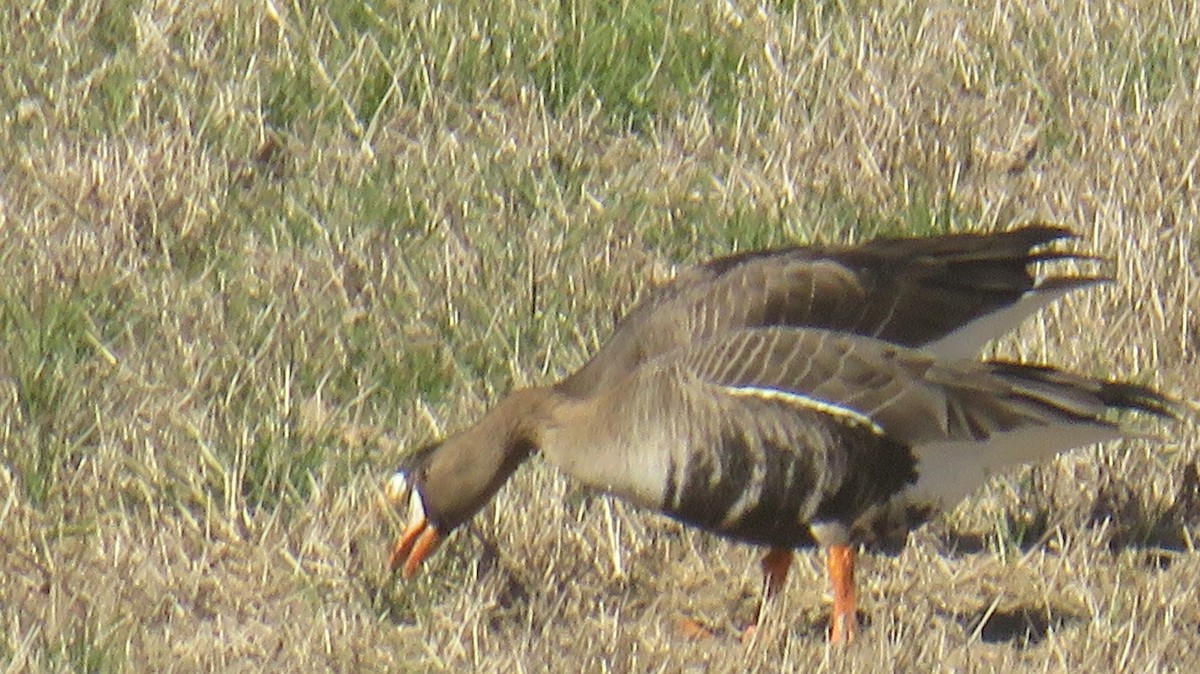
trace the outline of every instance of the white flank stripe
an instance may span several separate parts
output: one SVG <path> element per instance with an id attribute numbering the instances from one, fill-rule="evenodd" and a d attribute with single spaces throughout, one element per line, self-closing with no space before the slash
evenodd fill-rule
<path id="1" fill-rule="evenodd" d="M 721 388 L 732 395 L 746 397 L 753 397 L 768 400 L 778 401 L 817 411 L 848 420 L 854 424 L 864 426 L 872 430 L 876 435 L 885 435 L 884 429 L 866 415 L 854 409 L 794 392 L 770 388 L 747 386 L 722 386 Z"/>

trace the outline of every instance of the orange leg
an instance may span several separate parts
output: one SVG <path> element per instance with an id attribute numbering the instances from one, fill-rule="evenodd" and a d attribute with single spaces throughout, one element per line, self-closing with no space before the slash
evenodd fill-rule
<path id="1" fill-rule="evenodd" d="M 766 583 L 766 588 L 764 600 L 773 597 L 784 588 L 793 556 L 792 550 L 784 548 L 771 548 L 764 556 L 760 562 Z"/>
<path id="2" fill-rule="evenodd" d="M 832 583 L 834 604 L 831 620 L 830 640 L 834 643 L 846 643 L 854 639 L 857 629 L 857 621 L 854 573 L 855 557 L 854 549 L 848 545 L 841 544 L 829 546 L 827 556 L 827 572 Z"/>
<path id="3" fill-rule="evenodd" d="M 743 643 L 751 643 L 756 636 L 758 628 L 762 621 L 767 602 L 783 590 L 793 557 L 793 550 L 786 548 L 771 548 L 764 556 L 761 561 L 761 566 L 764 577 L 765 588 L 754 623 L 747 626 L 743 629 L 741 639 Z"/>

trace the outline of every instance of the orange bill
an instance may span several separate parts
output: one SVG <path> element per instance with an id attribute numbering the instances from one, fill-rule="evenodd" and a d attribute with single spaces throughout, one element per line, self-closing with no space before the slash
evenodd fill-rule
<path id="1" fill-rule="evenodd" d="M 855 551 L 851 546 L 842 544 L 829 546 L 827 557 L 827 572 L 832 583 L 834 604 L 831 620 L 830 640 L 834 643 L 847 643 L 853 640 L 857 630 L 857 621 L 854 573 L 855 559 Z"/>
<path id="2" fill-rule="evenodd" d="M 392 552 L 389 562 L 389 567 L 393 572 L 402 566 L 402 578 L 408 579 L 415 575 L 421 564 L 440 544 L 442 537 L 435 527 L 429 524 L 428 519 L 421 518 L 408 527 L 398 540 Z"/>

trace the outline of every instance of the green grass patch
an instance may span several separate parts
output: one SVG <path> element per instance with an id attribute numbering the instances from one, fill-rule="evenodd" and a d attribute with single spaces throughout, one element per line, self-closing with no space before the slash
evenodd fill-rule
<path id="1" fill-rule="evenodd" d="M 102 395 L 113 357 L 105 344 L 120 328 L 119 317 L 125 302 L 114 287 L 97 286 L 60 289 L 41 287 L 28 294 L 0 296 L 0 335 L 4 335 L 5 348 L 0 354 L 0 373 L 13 387 L 15 407 L 12 411 L 19 423 L 17 436 L 0 451 L 6 464 L 14 467 L 26 496 L 36 504 L 45 505 L 65 473 L 81 463 L 97 440 L 96 399 Z"/>
<path id="2" fill-rule="evenodd" d="M 1121 68 L 1121 101 L 1132 110 L 1156 106 L 1166 101 L 1176 89 L 1179 81 L 1195 81 L 1200 71 L 1200 38 L 1193 36 L 1185 41 L 1179 41 L 1174 33 L 1160 26 L 1154 26 L 1149 34 L 1135 34 L 1118 42 L 1111 68 Z"/>
<path id="3" fill-rule="evenodd" d="M 729 121 L 742 103 L 740 85 L 745 58 L 743 37 L 709 7 L 680 3 L 664 5 L 646 0 L 599 4 L 573 0 L 545 0 L 536 4 L 504 7 L 472 2 L 418 9 L 386 22 L 378 17 L 390 14 L 369 2 L 342 2 L 330 15 L 342 35 L 370 34 L 389 67 L 368 68 L 358 103 L 360 119 L 374 118 L 391 84 L 398 85 L 397 105 L 426 102 L 432 92 L 449 89 L 470 98 L 533 83 L 554 114 L 597 106 L 614 127 L 646 129 L 653 119 L 682 112 L 699 96 L 720 121 Z"/>
<path id="4" fill-rule="evenodd" d="M 136 29 L 134 13 L 143 3 L 139 0 L 115 0 L 96 4 L 97 12 L 89 34 L 90 41 L 107 56 L 114 56 L 124 51 L 131 51 L 135 49 Z"/>
<path id="5" fill-rule="evenodd" d="M 553 46 L 545 59 L 533 64 L 533 76 L 555 112 L 594 99 L 619 126 L 642 128 L 654 118 L 682 109 L 692 97 L 703 95 L 718 121 L 728 121 L 738 107 L 737 84 L 743 55 L 735 34 L 723 33 L 721 24 L 703 8 L 685 3 L 665 6 L 648 0 L 632 0 L 622 3 L 595 3 L 567 0 L 557 14 Z"/>
<path id="6" fill-rule="evenodd" d="M 331 114 L 331 105 L 322 89 L 314 80 L 314 76 L 309 68 L 299 67 L 293 62 L 275 64 L 267 69 L 263 79 L 265 120 L 272 129 L 280 129 L 291 130 L 300 121 L 307 122 Z"/>
<path id="7" fill-rule="evenodd" d="M 102 674 L 123 671 L 125 664 L 119 645 L 114 643 L 115 637 L 113 626 L 103 626 L 86 619 L 78 623 L 61 635 L 58 643 L 49 646 L 45 663 L 52 667 L 61 667 L 62 671 L 85 672 L 92 674 Z"/>
<path id="8" fill-rule="evenodd" d="M 652 227 L 647 227 L 642 235 L 643 245 L 672 261 L 682 264 L 695 264 L 709 258 L 737 252 L 783 246 L 795 243 L 789 240 L 787 224 L 783 215 L 770 206 L 750 207 L 734 207 L 731 212 L 722 212 L 705 203 L 683 203 L 670 209 L 669 219 Z"/>

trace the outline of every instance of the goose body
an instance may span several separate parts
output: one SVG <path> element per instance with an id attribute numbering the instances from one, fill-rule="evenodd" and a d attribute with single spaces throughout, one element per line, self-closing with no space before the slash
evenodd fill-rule
<path id="1" fill-rule="evenodd" d="M 1039 247 L 1070 235 L 1059 227 L 1031 226 L 997 234 L 878 240 L 853 247 L 808 247 L 744 254 L 715 260 L 685 272 L 631 311 L 608 341 L 582 369 L 557 384 L 514 392 L 472 426 L 410 456 L 387 486 L 389 498 L 410 508 L 411 523 L 393 551 L 392 566 L 411 576 L 444 535 L 478 511 L 524 459 L 536 452 L 582 483 L 722 536 L 772 549 L 764 560 L 769 592 L 783 584 L 793 548 L 826 547 L 835 600 L 832 637 L 841 641 L 854 635 L 853 546 L 909 528 L 962 498 L 998 470 L 1073 448 L 1122 436 L 1110 413 L 1123 408 L 1168 415 L 1169 401 L 1146 387 L 1079 376 L 1046 367 L 974 359 L 984 343 L 1012 329 L 1023 317 L 1066 293 L 1105 279 L 1085 274 L 1038 279 L 1029 272 L 1033 262 L 1080 256 Z"/>

